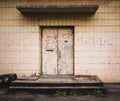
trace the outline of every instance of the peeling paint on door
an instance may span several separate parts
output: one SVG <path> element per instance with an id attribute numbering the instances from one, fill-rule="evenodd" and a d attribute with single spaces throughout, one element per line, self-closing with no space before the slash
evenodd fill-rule
<path id="1" fill-rule="evenodd" d="M 43 33 L 41 34 L 43 34 L 42 47 L 43 45 L 42 50 L 42 58 L 43 56 L 42 61 L 42 71 L 44 75 L 53 75 L 57 74 L 57 67 L 56 69 L 57 65 L 57 37 L 56 39 L 57 35 L 57 29 L 51 28 L 53 29 L 49 28 L 46 28 L 48 29 L 43 29 Z"/>
<path id="2" fill-rule="evenodd" d="M 43 28 L 42 33 L 43 38 L 42 41 L 42 71 L 43 75 L 68 75 L 68 74 L 72 75 L 73 73 L 73 29 L 69 28 L 52 28 L 48 27 L 50 28 Z"/>
<path id="3" fill-rule="evenodd" d="M 58 55 L 59 53 L 58 58 L 58 74 L 73 74 L 73 32 L 72 34 L 73 31 L 69 28 L 61 28 L 59 29 L 58 30 Z"/>

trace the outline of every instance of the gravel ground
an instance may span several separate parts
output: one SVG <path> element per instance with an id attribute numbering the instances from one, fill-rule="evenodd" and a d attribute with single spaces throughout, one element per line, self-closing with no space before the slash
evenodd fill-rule
<path id="1" fill-rule="evenodd" d="M 1 95 L 0 97 L 0 101 L 120 101 L 120 94 L 114 94 L 116 93 L 112 94 L 105 95 L 107 96 L 105 97 L 96 97 L 92 95 L 82 96 L 73 96 L 59 97 L 53 96 L 41 95 L 37 94 L 33 95 L 27 95 L 23 96 L 17 95 Z"/>

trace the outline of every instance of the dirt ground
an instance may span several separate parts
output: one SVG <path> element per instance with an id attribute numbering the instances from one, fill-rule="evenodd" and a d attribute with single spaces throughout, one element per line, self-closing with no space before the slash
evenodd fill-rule
<path id="1" fill-rule="evenodd" d="M 120 101 L 120 85 L 118 86 L 110 86 L 106 89 L 108 89 L 107 93 L 103 96 L 96 97 L 95 95 L 88 95 L 72 96 L 59 96 L 61 97 L 53 95 L 33 94 L 5 94 L 5 91 L 7 91 L 7 89 L 0 89 L 0 101 Z"/>
<path id="2" fill-rule="evenodd" d="M 92 95 L 80 96 L 73 96 L 59 97 L 54 96 L 40 95 L 39 94 L 35 95 L 27 95 L 23 96 L 17 95 L 1 95 L 0 97 L 0 101 L 120 101 L 120 93 L 118 94 L 114 94 L 116 93 L 112 94 L 105 95 L 107 96 L 105 97 L 96 97 Z"/>

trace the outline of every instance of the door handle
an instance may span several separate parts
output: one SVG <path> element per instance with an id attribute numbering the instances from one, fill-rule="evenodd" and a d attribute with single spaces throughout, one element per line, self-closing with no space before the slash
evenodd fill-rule
<path id="1" fill-rule="evenodd" d="M 45 50 L 48 51 L 55 51 L 53 50 Z"/>

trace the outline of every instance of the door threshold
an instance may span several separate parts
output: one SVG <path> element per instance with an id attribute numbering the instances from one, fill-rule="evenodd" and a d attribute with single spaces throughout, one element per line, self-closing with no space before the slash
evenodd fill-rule
<path id="1" fill-rule="evenodd" d="M 55 78 L 63 78 L 61 77 L 65 78 L 74 77 L 74 75 L 41 75 L 40 78 L 52 78 L 50 77 Z"/>

